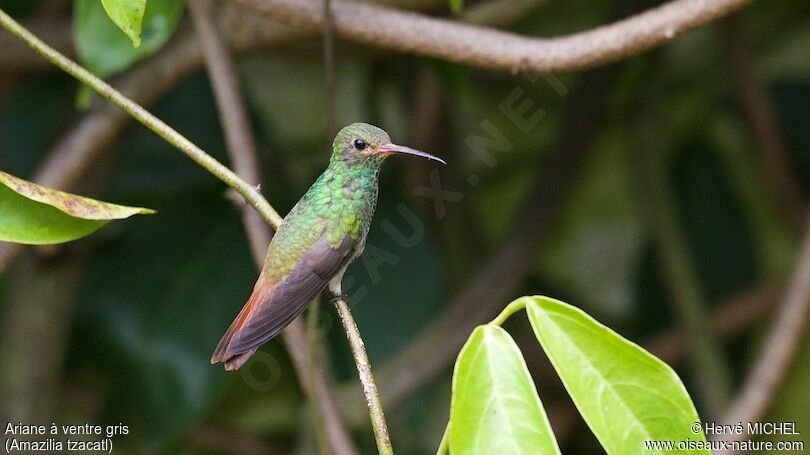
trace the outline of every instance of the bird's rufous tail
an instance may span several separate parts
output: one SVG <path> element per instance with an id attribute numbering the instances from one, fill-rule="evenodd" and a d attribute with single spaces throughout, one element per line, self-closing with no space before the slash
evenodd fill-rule
<path id="1" fill-rule="evenodd" d="M 274 289 L 274 285 L 270 283 L 262 274 L 257 281 L 250 297 L 245 305 L 225 333 L 219 342 L 211 358 L 211 364 L 215 364 L 223 361 L 226 371 L 238 370 L 256 351 L 257 347 L 243 352 L 231 352 L 229 349 L 231 341 L 236 333 L 240 330 L 249 319 L 252 313 L 271 296 Z"/>

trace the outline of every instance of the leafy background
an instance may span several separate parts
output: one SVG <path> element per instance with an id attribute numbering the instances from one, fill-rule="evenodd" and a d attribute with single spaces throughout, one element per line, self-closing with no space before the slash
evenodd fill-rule
<path id="1" fill-rule="evenodd" d="M 510 227 L 557 146 L 578 146 L 577 139 L 562 139 L 573 118 L 575 129 L 595 131 L 574 185 L 566 191 L 562 213 L 541 218 L 550 228 L 533 260 L 531 271 L 509 295 L 546 294 L 571 302 L 634 341 L 644 342 L 674 325 L 671 302 L 645 220 L 636 158 L 653 144 L 666 159 L 666 175 L 676 194 L 677 216 L 704 293 L 714 307 L 735 296 L 781 285 L 789 273 L 799 236 L 776 204 L 772 186 L 767 183 L 759 151 L 735 92 L 721 23 L 691 32 L 664 47 L 614 66 L 612 77 L 599 72 L 559 77 L 568 94 L 562 96 L 548 84 L 404 55 L 373 52 L 340 42 L 337 72 L 338 124 L 365 120 L 385 127 L 396 141 L 425 147 L 451 163 L 438 172 L 444 188 L 464 194 L 462 201 L 446 203 L 446 215 L 439 220 L 431 202 L 413 191 L 428 184 L 432 168 L 407 160 L 390 160 L 383 171 L 380 203 L 369 243 L 382 249 L 376 268 L 360 261 L 349 270 L 350 279 L 369 292 L 353 306 L 374 366 L 385 366 L 437 316 L 511 235 Z M 250 291 L 255 275 L 237 210 L 226 196 L 222 185 L 139 125 L 131 125 L 74 190 L 113 202 L 156 208 L 159 214 L 111 224 L 89 238 L 64 247 L 26 250 L 1 280 L 0 316 L 8 321 L 10 311 L 30 311 L 33 318 L 50 305 L 60 305 L 62 317 L 39 319 L 33 327 L 0 326 L 0 345 L 4 363 L 3 416 L 23 415 L 29 420 L 129 424 L 130 434 L 115 441 L 132 451 L 197 453 L 314 451 L 307 409 L 284 349 L 277 340 L 263 348 L 265 362 L 242 373 L 229 374 L 207 363 L 212 348 Z M 280 212 L 286 213 L 327 163 L 329 137 L 318 39 L 286 50 L 240 56 L 239 69 L 259 143 L 266 184 L 263 191 Z M 810 134 L 807 109 L 810 98 L 810 63 L 804 50 L 810 43 L 810 4 L 784 1 L 755 3 L 736 17 L 772 99 L 804 197 L 810 189 Z M 53 69 L 19 72 L 0 67 L 0 169 L 26 179 L 81 113 L 81 87 Z M 3 0 L 3 8 L 22 20 L 35 20 L 47 12 L 51 20 L 72 23 L 77 55 L 90 67 L 106 78 L 159 50 L 171 34 L 191 34 L 180 1 L 149 1 L 139 50 L 110 23 L 99 24 L 100 2 L 35 2 Z M 450 405 L 450 364 L 430 383 L 387 412 L 398 453 L 432 453 L 440 440 Z M 154 113 L 222 161 L 227 158 L 206 74 L 200 68 L 150 107 Z M 569 33 L 613 20 L 611 4 L 598 2 L 549 2 L 511 28 L 538 37 Z M 768 419 L 796 421 L 801 432 L 810 428 L 804 410 L 810 409 L 810 338 L 806 338 Z M 571 404 L 536 344 L 529 324 L 522 319 L 506 325 L 523 352 L 546 409 L 571 409 Z M 482 165 L 466 142 L 488 119 L 513 140 L 514 147 L 491 168 Z M 524 134 L 505 118 L 498 105 L 518 86 L 545 110 L 539 126 Z M 326 310 L 323 323 L 336 382 L 343 385 L 355 376 L 347 345 L 334 317 Z M 742 333 L 723 340 L 739 381 L 769 320 L 762 317 Z M 439 116 L 430 131 L 415 130 L 415 92 L 425 78 L 436 87 Z M 413 247 L 401 247 L 380 228 L 384 219 L 408 233 L 409 225 L 396 209 L 404 201 L 425 226 L 424 238 Z M 15 373 L 30 369 L 31 359 L 57 356 L 58 370 L 41 373 L 57 377 L 55 390 L 33 390 Z M 599 445 L 577 416 L 560 439 L 562 453 L 600 453 Z M 370 431 L 364 423 L 354 431 L 365 453 L 374 449 Z M 696 372 L 680 361 L 674 366 L 692 391 Z M 604 103 L 604 114 L 595 119 L 570 109 L 577 99 L 585 112 Z M 608 80 L 607 90 L 578 99 L 588 84 Z M 651 105 L 655 113 L 654 125 L 641 121 Z M 467 183 L 473 173 L 481 180 L 477 186 Z M 433 13 L 450 15 L 446 5 Z"/>

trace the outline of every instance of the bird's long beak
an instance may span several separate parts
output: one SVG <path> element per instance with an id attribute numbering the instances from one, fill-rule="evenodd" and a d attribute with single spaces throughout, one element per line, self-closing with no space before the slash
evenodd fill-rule
<path id="1" fill-rule="evenodd" d="M 417 156 L 437 161 L 443 164 L 447 164 L 445 161 L 435 156 L 422 151 L 407 147 L 394 144 L 385 144 L 378 147 L 378 151 L 384 153 L 401 154 L 405 154 Z"/>

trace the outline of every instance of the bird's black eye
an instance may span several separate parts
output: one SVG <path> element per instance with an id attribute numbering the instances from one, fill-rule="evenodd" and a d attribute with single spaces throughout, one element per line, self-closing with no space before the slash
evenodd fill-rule
<path id="1" fill-rule="evenodd" d="M 364 150 L 367 146 L 367 144 L 364 140 L 360 139 L 355 139 L 353 143 L 355 149 L 359 151 L 360 151 Z"/>

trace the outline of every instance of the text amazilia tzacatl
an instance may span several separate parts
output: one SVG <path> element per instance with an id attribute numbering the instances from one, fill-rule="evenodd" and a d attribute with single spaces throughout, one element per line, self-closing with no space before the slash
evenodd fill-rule
<path id="1" fill-rule="evenodd" d="M 224 362 L 226 370 L 235 370 L 242 366 L 259 347 L 274 337 L 303 312 L 306 306 L 328 286 L 333 294 L 340 295 L 342 278 L 347 267 L 363 251 L 378 197 L 378 178 L 382 162 L 391 154 L 408 154 L 445 162 L 427 153 L 391 143 L 389 135 L 381 129 L 364 123 L 356 123 L 343 128 L 335 137 L 329 166 L 284 219 L 271 241 L 261 273 L 247 302 L 230 326 L 214 351 L 211 363 Z"/>

